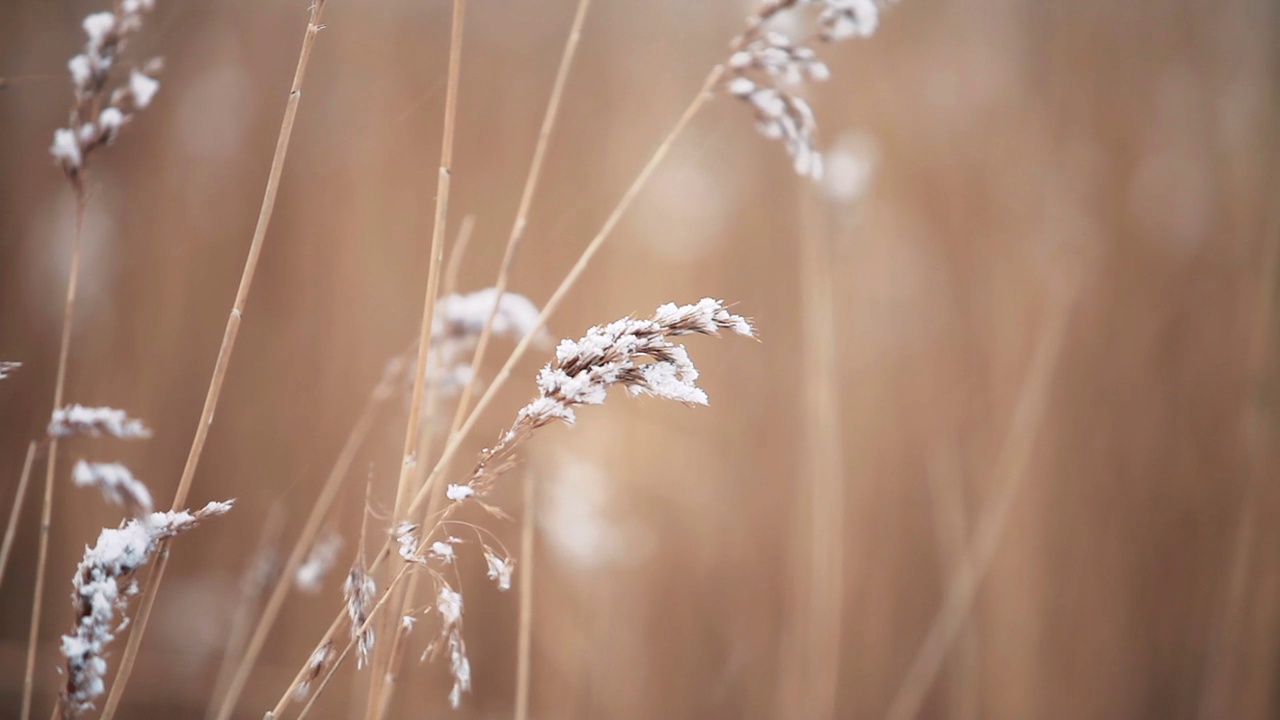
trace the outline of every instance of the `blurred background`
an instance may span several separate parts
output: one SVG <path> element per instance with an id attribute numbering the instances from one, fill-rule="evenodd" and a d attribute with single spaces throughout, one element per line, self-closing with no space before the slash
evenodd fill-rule
<path id="1" fill-rule="evenodd" d="M 1084 2 L 906 0 L 886 11 L 876 36 L 819 48 L 834 77 L 809 89 L 831 171 L 821 184 L 796 177 L 780 144 L 757 135 L 747 108 L 722 97 L 698 115 L 549 327 L 554 337 L 577 337 L 591 324 L 713 295 L 755 319 L 762 343 L 696 338 L 688 342 L 712 404 L 696 409 L 620 395 L 538 435 L 496 497 L 517 518 L 526 475 L 537 487 L 531 718 L 1280 718 L 1280 498 L 1273 298 L 1280 211 L 1280 6 L 1264 0 Z M 286 550 L 385 363 L 416 334 L 427 268 L 448 50 L 448 1 L 332 1 L 326 11 L 264 255 L 191 503 L 237 497 L 235 511 L 178 540 L 121 717 L 201 717 L 208 706 L 242 583 L 267 526 L 281 522 Z M 165 57 L 160 95 L 92 165 L 83 267 L 68 376 L 67 401 L 125 408 L 157 431 L 147 443 L 68 442 L 61 448 L 34 711 L 47 715 L 59 686 L 57 639 L 71 624 L 70 578 L 84 546 L 121 514 L 67 480 L 76 458 L 125 461 L 167 506 L 185 459 L 253 228 L 307 14 L 306 2 L 161 2 L 129 54 Z M 511 288 L 543 303 L 754 9 L 742 2 L 616 1 L 593 4 Z M 74 195 L 46 149 L 72 102 L 64 64 L 84 44 L 79 22 L 101 2 L 6 0 L 0 7 L 0 356 L 24 366 L 0 385 L 0 506 L 8 516 L 28 440 L 42 436 L 49 415 L 74 218 Z M 472 1 L 467 16 L 449 234 L 470 214 L 476 229 L 459 274 L 460 291 L 492 285 L 575 3 Z M 329 526 L 347 540 L 319 594 L 293 593 L 246 688 L 237 717 L 257 718 L 276 701 L 341 604 L 340 581 L 355 552 L 366 482 L 381 518 L 392 501 L 406 412 L 393 402 L 363 445 Z M 446 663 L 410 664 L 391 716 L 509 717 L 514 698 L 518 592 L 498 593 L 473 548 L 462 553 L 475 692 L 449 711 Z M 35 474 L 0 597 L 0 717 L 17 717 L 34 579 L 42 471 Z M 532 395 L 546 349 L 530 353 L 469 442 L 479 451 Z M 361 717 L 367 676 L 343 668 L 313 717 Z M 520 524 L 477 517 L 515 548 Z M 489 378 L 512 346 L 497 339 L 485 367 Z"/>

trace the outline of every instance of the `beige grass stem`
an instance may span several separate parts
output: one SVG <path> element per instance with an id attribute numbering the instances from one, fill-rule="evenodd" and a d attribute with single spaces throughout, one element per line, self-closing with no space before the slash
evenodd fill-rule
<path id="1" fill-rule="evenodd" d="M 559 63 L 515 216 L 508 238 L 495 283 L 495 297 L 500 298 L 507 290 L 511 268 L 520 242 L 523 238 L 534 196 L 540 180 L 547 149 L 558 118 L 563 94 L 580 41 L 582 29 L 592 0 L 579 0 Z M 449 435 L 456 433 L 465 419 L 492 333 L 492 329 L 500 304 L 496 301 L 483 327 L 473 354 L 470 375 L 459 397 Z M 400 659 L 403 649 L 403 633 L 397 633 L 391 652 L 387 672 L 387 683 L 394 686 L 398 675 Z M 419 583 L 416 577 L 410 579 L 401 610 L 415 602 Z M 389 708 L 388 698 L 383 698 L 373 717 L 384 717 Z M 456 250 L 450 262 L 451 271 L 457 266 L 453 261 L 459 254 Z M 416 486 L 421 486 L 422 477 L 415 477 Z M 424 447 L 419 452 L 426 458 Z"/>
<path id="2" fill-rule="evenodd" d="M 419 463 L 427 461 L 419 456 L 418 450 L 421 439 L 421 419 L 433 324 L 443 262 L 444 237 L 447 226 L 455 141 L 462 47 L 465 24 L 466 0 L 454 0 L 453 4 L 442 138 L 428 276 L 422 314 L 412 393 L 403 446 L 402 462 L 397 485 L 393 523 L 406 518 L 405 501 L 413 491 Z M 391 663 L 390 646 L 379 646 L 371 668 L 370 687 L 365 717 L 375 717 L 382 702 L 381 695 Z M 382 635 L 388 638 L 388 631 L 394 632 L 394 617 L 387 617 Z M 396 601 L 404 595 L 398 592 Z"/>
<path id="3" fill-rule="evenodd" d="M 524 487 L 524 507 L 520 554 L 519 609 L 517 648 L 517 663 L 514 720 L 528 720 L 531 689 L 531 664 L 534 576 L 535 544 L 536 534 L 535 527 L 537 506 L 536 501 L 536 479 L 533 473 L 526 471 Z"/>
<path id="4" fill-rule="evenodd" d="M 236 339 L 274 208 L 302 92 L 302 85 L 317 36 L 322 27 L 320 20 L 327 0 L 313 0 L 307 25 L 279 133 L 258 218 L 233 305 L 229 315 L 202 411 L 174 499 L 173 510 L 183 509 L 211 427 L 234 348 Z M 154 568 L 148 578 L 120 665 L 119 670 L 103 710 L 102 720 L 111 720 L 118 708 L 122 694 L 128 682 L 169 557 L 167 541 L 162 546 Z"/>
<path id="5" fill-rule="evenodd" d="M 1260 509 L 1267 507 L 1260 500 L 1267 478 L 1263 464 L 1265 430 L 1259 421 L 1266 401 L 1265 385 L 1271 371 L 1270 356 L 1273 351 L 1272 329 L 1277 281 L 1280 274 L 1280 199 L 1273 200 L 1264 233 L 1260 273 L 1255 301 L 1256 313 L 1248 339 L 1248 394 L 1244 403 L 1242 427 L 1250 429 L 1245 445 L 1247 477 L 1238 507 L 1223 596 L 1219 606 L 1213 610 L 1208 655 L 1201 684 L 1197 718 L 1204 720 L 1231 716 L 1233 699 L 1232 686 L 1239 671 L 1239 657 L 1243 622 Z M 1278 156 L 1272 174 L 1280 173 L 1280 156 Z"/>
<path id="6" fill-rule="evenodd" d="M 1076 279 L 1064 297 L 1051 301 L 1050 313 L 1020 390 L 1010 425 L 993 469 L 994 493 L 979 517 L 973 540 L 967 547 L 965 559 L 960 566 L 927 633 L 894 697 L 886 716 L 887 720 L 912 720 L 917 717 L 946 656 L 968 618 L 981 583 L 992 563 L 1004 533 L 1012 507 L 1026 478 L 1041 425 L 1045 416 L 1054 377 L 1074 305 L 1078 283 Z"/>
<path id="7" fill-rule="evenodd" d="M 834 717 L 840 660 L 844 583 L 844 465 L 840 411 L 838 353 L 839 325 L 836 320 L 832 234 L 810 192 L 801 199 L 802 233 L 800 267 L 803 376 L 805 380 L 805 458 L 809 466 L 797 523 L 799 539 L 793 569 L 797 577 L 791 584 L 790 637 L 785 639 L 776 714 L 818 719 Z"/>
<path id="8" fill-rule="evenodd" d="M 592 0 L 579 0 L 560 60 L 518 206 L 501 262 L 495 284 L 496 298 L 501 298 L 508 286 L 511 267 L 528 222 L 528 217 L 539 182 L 549 142 L 558 118 L 564 90 L 580 42 L 582 30 Z M 492 327 L 500 304 L 496 300 L 479 337 L 472 361 L 470 376 L 460 395 L 450 431 L 456 433 L 466 418 L 471 398 L 492 332 Z"/>
<path id="9" fill-rule="evenodd" d="M 42 610 L 52 512 L 54 477 L 56 472 L 57 438 L 51 436 L 48 446 L 35 584 L 23 685 L 21 720 L 29 720 L 32 707 L 35 667 Z M 82 252 L 83 230 L 87 199 L 82 181 L 77 175 L 73 180 L 76 201 L 75 218 L 75 230 L 64 310 L 53 402 L 53 410 L 63 407 L 69 353 Z"/>
<path id="10" fill-rule="evenodd" d="M 37 444 L 34 440 L 29 443 L 13 504 L 4 535 L 3 543 L 0 547 L 0 586 L 1 586 L 15 537 L 21 509 L 29 482 Z"/>
<path id="11" fill-rule="evenodd" d="M 393 630 L 394 636 L 384 671 L 384 688 L 372 713 L 373 718 L 385 718 L 389 711 L 403 662 L 405 644 L 408 634 L 396 624 Z M 459 277 L 463 260 L 473 235 L 475 220 L 474 215 L 466 215 L 461 223 L 447 262 L 441 283 L 440 296 L 445 298 L 457 291 Z M 425 407 L 426 416 L 420 434 L 418 457 L 430 458 L 439 398 L 438 383 L 429 383 L 426 390 Z M 421 575 L 416 573 L 409 576 L 407 589 L 403 593 L 399 615 L 404 615 L 408 608 L 415 606 Z M 426 475 L 421 470 L 424 464 L 419 462 L 414 481 L 415 485 L 421 481 L 419 474 Z"/>

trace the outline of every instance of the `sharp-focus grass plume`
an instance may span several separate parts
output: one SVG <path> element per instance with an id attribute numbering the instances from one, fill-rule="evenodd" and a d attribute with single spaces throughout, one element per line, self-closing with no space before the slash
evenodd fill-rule
<path id="1" fill-rule="evenodd" d="M 210 503 L 196 511 L 159 512 L 127 521 L 118 528 L 102 530 L 95 544 L 87 549 L 73 579 L 73 602 L 76 620 L 73 631 L 62 637 L 61 651 L 66 659 L 66 680 L 61 702 L 63 718 L 73 718 L 93 709 L 95 700 L 105 691 L 104 679 L 107 671 L 107 647 L 128 621 L 117 621 L 117 614 L 123 613 L 128 601 L 139 590 L 134 575 L 153 558 L 161 541 L 175 537 L 195 527 L 205 519 L 224 514 L 231 509 L 232 501 Z"/>
<path id="2" fill-rule="evenodd" d="M 156 57 L 134 67 L 123 67 L 122 55 L 130 38 L 142 28 L 144 16 L 154 8 L 154 0 L 117 0 L 112 10 L 92 13 L 84 19 L 82 26 L 87 38 L 83 51 L 68 62 L 75 100 L 68 126 L 56 130 L 50 151 L 74 184 L 79 188 L 81 173 L 91 154 L 99 148 L 111 144 L 136 113 L 149 105 L 160 87 L 156 76 L 162 68 L 162 61 Z"/>
<path id="3" fill-rule="evenodd" d="M 873 0 L 769 0 L 748 21 L 748 29 L 740 41 L 741 48 L 730 56 L 724 87 L 729 94 L 746 102 L 755 114 L 757 127 L 764 136 L 783 142 L 798 174 L 820 180 L 823 173 L 822 156 L 816 145 L 817 124 L 810 104 L 795 89 L 806 81 L 824 81 L 832 77 L 829 68 L 810 47 L 792 39 L 782 32 L 768 29 L 770 21 L 787 12 L 798 13 L 810 7 L 818 7 L 816 39 L 828 43 L 872 35 L 878 26 L 881 4 Z"/>
<path id="4" fill-rule="evenodd" d="M 573 425 L 579 407 L 603 404 L 611 387 L 623 387 L 629 395 L 648 395 L 692 405 L 707 405 L 708 397 L 696 382 L 699 375 L 685 347 L 672 339 L 693 334 L 718 335 L 724 330 L 746 337 L 755 337 L 752 325 L 746 318 L 730 313 L 720 300 L 705 298 L 691 305 L 664 304 L 649 318 L 625 318 L 591 329 L 579 340 L 562 340 L 556 348 L 555 359 L 538 374 L 539 395 L 519 411 L 516 422 L 493 447 L 483 451 L 466 483 L 451 483 L 445 492 L 449 501 L 440 520 L 425 534 L 416 524 L 400 524 L 393 533 L 402 559 L 426 568 L 436 586 L 435 608 L 442 620 L 439 635 L 428 648 L 427 656 L 447 651 L 454 683 L 448 699 L 455 708 L 471 686 L 471 672 L 462 630 L 464 598 L 443 571 L 455 562 L 455 545 L 463 541 L 447 533 L 469 525 L 452 522 L 456 509 L 472 501 L 499 518 L 503 513 L 486 501 L 495 481 L 515 464 L 514 451 L 538 429 L 557 421 Z M 490 544 L 488 534 L 476 530 L 489 577 L 503 591 L 510 589 L 514 563 L 509 553 Z M 352 614 L 353 633 L 357 631 L 356 614 Z"/>

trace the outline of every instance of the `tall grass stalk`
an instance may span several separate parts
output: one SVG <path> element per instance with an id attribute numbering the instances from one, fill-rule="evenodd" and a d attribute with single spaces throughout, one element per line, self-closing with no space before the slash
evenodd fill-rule
<path id="1" fill-rule="evenodd" d="M 799 202 L 803 228 L 800 254 L 802 351 L 805 411 L 805 461 L 808 465 L 796 524 L 797 538 L 789 602 L 789 637 L 784 638 L 776 716 L 794 715 L 806 718 L 829 718 L 835 713 L 843 619 L 845 478 L 840 411 L 839 335 L 834 296 L 835 260 L 831 245 L 835 238 L 812 192 L 806 192 Z"/>
<path id="2" fill-rule="evenodd" d="M 532 640 L 534 573 L 537 508 L 536 477 L 531 473 L 526 471 L 524 486 L 524 506 L 520 553 L 519 609 L 517 647 L 517 663 L 514 720 L 528 720 L 529 714 L 531 686 Z"/>
<path id="3" fill-rule="evenodd" d="M 499 297 L 507 290 L 510 270 L 518 247 L 523 237 L 532 203 L 542 172 L 543 165 L 550 139 L 558 118 L 563 93 L 579 44 L 586 16 L 592 0 L 579 0 L 561 57 L 517 210 L 508 238 L 495 283 L 496 292 Z M 471 374 L 459 397 L 450 433 L 456 433 L 466 418 L 471 396 L 474 391 L 477 377 L 491 336 L 493 323 L 499 308 L 496 301 L 477 342 L 473 357 Z"/>
<path id="4" fill-rule="evenodd" d="M 1248 383 L 1241 425 L 1249 434 L 1244 443 L 1247 475 L 1236 513 L 1235 527 L 1225 581 L 1225 592 L 1211 622 L 1210 646 L 1200 690 L 1198 717 L 1204 720 L 1232 715 L 1232 684 L 1238 668 L 1243 619 L 1260 508 L 1267 507 L 1261 498 L 1267 476 L 1263 465 L 1265 423 L 1261 422 L 1267 401 L 1265 392 L 1274 344 L 1272 329 L 1277 281 L 1280 276 L 1280 198 L 1272 202 L 1263 237 L 1263 245 L 1257 294 L 1254 303 L 1256 313 L 1249 337 L 1248 354 Z M 1272 177 L 1280 176 L 1280 156 L 1275 156 Z"/>
<path id="5" fill-rule="evenodd" d="M 1080 281 L 1076 277 L 1062 296 L 1051 298 L 1049 313 L 1021 388 L 1008 430 L 993 469 L 994 493 L 980 514 L 972 542 L 968 545 L 966 556 L 947 592 L 886 714 L 887 720 L 911 720 L 917 717 L 947 654 L 968 619 L 982 581 L 991 565 L 1004 534 L 1012 507 L 1027 477 L 1030 463 L 1047 409 L 1054 378 L 1076 300 Z"/>
<path id="6" fill-rule="evenodd" d="M 29 720 L 32 706 L 34 683 L 34 675 L 42 610 L 53 500 L 53 488 L 59 439 L 52 435 L 47 449 L 45 483 L 41 511 L 40 535 L 33 600 L 23 684 L 22 720 Z M 82 254 L 83 230 L 87 200 L 82 175 L 73 176 L 73 187 L 75 194 L 75 234 L 72 248 L 68 284 L 65 299 L 59 355 L 53 401 L 53 410 L 63 407 L 69 351 Z"/>
<path id="7" fill-rule="evenodd" d="M 508 238 L 495 283 L 495 295 L 499 298 L 506 292 L 517 249 L 523 237 L 549 145 L 558 118 L 565 87 L 576 55 L 587 13 L 591 4 L 590 0 L 579 0 L 557 69 L 514 220 Z M 450 436 L 456 434 L 465 418 L 501 303 L 495 302 L 482 329 L 472 358 L 470 375 L 461 392 L 449 432 Z M 396 632 L 385 674 L 387 684 L 393 687 L 402 661 L 404 633 Z M 418 575 L 413 575 L 400 605 L 401 614 L 416 603 L 420 585 Z M 376 718 L 385 717 L 390 707 L 390 692 L 386 692 L 370 715 Z M 424 461 L 420 463 L 412 487 L 421 487 L 424 481 L 426 465 Z M 423 515 L 423 524 L 433 514 L 430 503 Z M 419 457 L 430 457 L 424 444 L 419 449 Z M 442 490 L 442 485 L 435 490 L 438 496 Z M 395 618 L 388 618 L 387 627 Z"/>
<path id="8" fill-rule="evenodd" d="M 6 528 L 2 545 L 0 545 L 0 587 L 2 587 L 3 579 L 15 537 L 20 513 L 28 486 L 37 446 L 36 441 L 31 441 L 28 447 L 10 515 Z"/>
<path id="9" fill-rule="evenodd" d="M 426 461 L 418 453 L 421 431 L 420 427 L 435 308 L 443 262 L 444 239 L 447 223 L 453 165 L 462 46 L 465 26 L 466 0 L 454 0 L 453 4 L 442 138 L 428 276 L 422 315 L 412 394 L 405 433 L 403 456 L 397 487 L 393 522 L 399 522 L 409 516 L 404 503 L 412 491 L 418 463 Z M 366 717 L 375 717 L 381 704 L 381 695 L 391 662 L 390 647 L 383 643 L 372 667 Z M 396 616 L 388 615 L 383 624 L 383 638 L 395 631 Z M 396 595 L 397 600 L 402 599 L 403 593 Z M 388 587 L 386 595 L 393 589 Z"/>
<path id="10" fill-rule="evenodd" d="M 184 506 L 212 424 L 244 311 L 273 211 L 301 96 L 302 85 L 317 36 L 322 26 L 320 20 L 327 0 L 313 0 L 293 81 L 290 90 L 258 218 L 233 305 L 229 315 L 202 411 L 176 493 L 173 508 L 178 511 Z M 167 543 L 162 546 L 155 566 L 148 578 L 118 671 L 102 713 L 102 720 L 111 720 L 118 708 L 124 690 L 127 685 L 169 557 Z"/>

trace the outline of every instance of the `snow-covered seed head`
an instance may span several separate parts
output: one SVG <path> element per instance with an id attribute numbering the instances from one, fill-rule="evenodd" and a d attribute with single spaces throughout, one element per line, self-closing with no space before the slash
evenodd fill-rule
<path id="1" fill-rule="evenodd" d="M 791 90 L 779 85 L 797 86 L 806 80 L 821 81 L 830 78 L 830 71 L 812 49 L 778 32 L 765 30 L 765 23 L 786 11 L 798 11 L 801 6 L 811 5 L 819 8 L 817 20 L 820 39 L 830 42 L 871 35 L 878 26 L 880 7 L 875 0 L 769 0 L 748 21 L 748 29 L 740 39 L 725 65 L 726 75 L 723 87 L 726 93 L 743 101 L 752 109 L 757 128 L 765 137 L 782 141 L 798 174 L 820 181 L 824 172 L 822 157 L 816 146 L 816 121 L 809 103 Z"/>
<path id="2" fill-rule="evenodd" d="M 294 582 L 297 588 L 305 593 L 315 594 L 320 591 L 323 578 L 333 566 L 343 545 L 343 540 L 340 534 L 332 530 L 327 532 L 315 541 L 306 558 L 295 570 Z"/>
<path id="3" fill-rule="evenodd" d="M 324 643 L 314 651 L 308 660 L 304 676 L 295 688 L 293 696 L 295 701 L 301 702 L 310 694 L 311 686 L 320 676 L 326 668 L 332 658 L 333 650 L 333 644 L 331 640 Z"/>
<path id="4" fill-rule="evenodd" d="M 722 329 L 750 337 L 753 332 L 747 319 L 728 313 L 721 301 L 706 298 L 693 305 L 679 306 L 668 304 L 659 307 L 651 319 L 627 318 L 592 328 L 579 341 L 562 340 L 557 347 L 555 360 L 543 368 L 538 377 L 540 395 L 519 413 L 517 425 L 534 429 L 555 420 L 573 423 L 575 406 L 602 404 L 609 388 L 620 384 L 632 395 L 645 394 L 691 404 L 707 404 L 706 394 L 696 385 L 698 374 L 683 346 L 669 341 L 671 337 L 694 333 L 716 335 Z"/>
<path id="5" fill-rule="evenodd" d="M 9 375 L 9 374 L 23 366 L 21 362 L 9 361 L 0 361 L 0 380 L 6 379 Z"/>
<path id="6" fill-rule="evenodd" d="M 129 71 L 128 79 L 113 79 L 112 72 L 130 37 L 142 28 L 144 14 L 154 7 L 154 0 L 121 0 L 111 10 L 95 12 L 84 18 L 82 25 L 86 38 L 83 50 L 68 61 L 67 67 L 72 83 L 74 100 L 69 127 L 55 129 L 50 153 L 78 188 L 78 178 L 89 155 L 98 148 L 111 144 L 136 112 L 150 104 L 160 86 L 155 77 L 161 67 L 157 59 Z"/>
<path id="7" fill-rule="evenodd" d="M 151 431 L 139 420 L 129 418 L 124 410 L 107 407 L 88 407 L 75 404 L 54 410 L 47 432 L 50 437 L 62 438 L 72 436 L 94 436 L 108 435 L 121 439 L 145 439 L 151 437 Z"/>
<path id="8" fill-rule="evenodd" d="M 450 484 L 446 489 L 446 497 L 451 501 L 456 502 L 460 502 L 475 495 L 474 489 L 467 485 Z"/>
<path id="9" fill-rule="evenodd" d="M 442 638 L 450 656 L 450 672 L 454 681 L 449 697 L 450 705 L 456 709 L 460 705 L 461 695 L 471 690 L 471 672 L 464 639 L 461 630 L 461 621 L 463 610 L 463 599 L 461 594 L 455 591 L 446 584 L 441 583 L 437 595 L 436 608 L 441 618 L 440 640 Z"/>
<path id="10" fill-rule="evenodd" d="M 356 647 L 357 669 L 362 668 L 367 663 L 374 644 L 375 636 L 372 626 L 362 629 L 368 619 L 376 598 L 377 591 L 375 581 L 365 570 L 362 561 L 358 560 L 351 569 L 343 586 L 344 595 L 347 611 L 351 624 L 352 637 Z"/>
<path id="11" fill-rule="evenodd" d="M 393 534 L 399 546 L 399 553 L 402 559 L 411 562 L 420 562 L 419 547 L 419 541 L 417 535 L 419 525 L 402 521 L 396 528 Z"/>
<path id="12" fill-rule="evenodd" d="M 118 463 L 90 463 L 80 459 L 73 468 L 72 477 L 74 484 L 79 487 L 96 487 L 109 502 L 125 507 L 128 512 L 135 517 L 140 517 L 150 514 L 153 508 L 152 497 L 147 487 L 142 482 L 135 478 L 128 468 Z"/>
<path id="13" fill-rule="evenodd" d="M 107 672 L 106 649 L 121 625 L 115 616 L 124 610 L 128 600 L 137 591 L 132 577 L 156 555 L 161 542 L 190 530 L 206 519 L 224 514 L 232 508 L 232 501 L 210 503 L 200 510 L 159 512 L 127 521 L 118 528 L 102 530 L 94 546 L 87 548 L 74 576 L 72 597 L 75 619 L 72 632 L 61 637 L 60 650 L 66 661 L 61 703 L 64 718 L 71 718 L 93 709 L 95 700 L 105 691 L 104 679 Z"/>
<path id="14" fill-rule="evenodd" d="M 506 591 L 510 589 L 514 563 L 510 558 L 501 556 L 490 547 L 485 546 L 484 553 L 486 561 L 488 578 L 495 581 L 500 591 Z"/>

